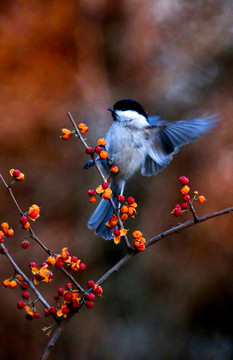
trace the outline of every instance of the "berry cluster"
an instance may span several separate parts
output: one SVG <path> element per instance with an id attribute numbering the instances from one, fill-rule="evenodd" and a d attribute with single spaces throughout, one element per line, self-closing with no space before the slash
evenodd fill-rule
<path id="1" fill-rule="evenodd" d="M 73 284 L 69 283 L 65 286 L 67 290 L 60 288 L 58 289 L 57 294 L 54 295 L 54 298 L 57 302 L 61 299 L 62 299 L 60 306 L 58 302 L 59 307 L 58 311 L 55 307 L 53 307 L 45 310 L 45 315 L 47 316 L 51 314 L 55 314 L 59 317 L 61 317 L 66 318 L 71 311 L 75 311 L 80 306 L 80 302 L 81 298 L 79 297 L 79 293 L 76 289 L 72 290 L 72 285 Z"/>
<path id="2" fill-rule="evenodd" d="M 0 235 L 0 243 L 3 243 L 4 241 L 4 237 L 10 237 L 14 235 L 14 230 L 11 228 L 9 228 L 9 224 L 7 222 L 3 222 L 2 224 L 1 222 L 0 228 L 1 226 Z"/>
<path id="3" fill-rule="evenodd" d="M 79 260 L 78 257 L 74 256 L 70 256 L 69 252 L 67 250 L 68 248 L 66 247 L 61 250 L 61 254 L 57 255 L 56 257 L 50 256 L 47 258 L 46 262 L 47 264 L 53 266 L 54 264 L 56 268 L 61 268 L 65 263 L 69 270 L 77 271 L 79 270 L 83 271 L 86 269 L 86 265 Z"/>
<path id="4" fill-rule="evenodd" d="M 191 198 L 189 194 L 190 192 L 190 187 L 188 186 L 189 182 L 189 180 L 187 177 L 183 176 L 182 175 L 179 179 L 180 182 L 183 186 L 180 191 L 182 195 L 183 201 L 181 205 L 177 203 L 172 211 L 172 214 L 176 217 L 178 217 L 182 215 L 182 213 L 190 209 L 190 206 L 194 200 L 198 200 L 199 203 L 204 203 L 206 200 L 204 196 L 200 195 L 201 196 L 197 195 L 200 193 L 198 191 L 194 191 L 194 195 L 192 199 Z"/>
<path id="5" fill-rule="evenodd" d="M 106 142 L 104 138 L 102 138 L 97 141 L 97 145 L 94 150 L 92 147 L 90 147 L 86 148 L 86 153 L 90 155 L 93 155 L 95 153 L 99 155 L 102 160 L 103 158 L 103 160 L 108 158 L 108 152 L 106 150 L 105 145 L 106 147 Z"/>
<path id="6" fill-rule="evenodd" d="M 137 250 L 141 252 L 145 250 L 145 245 L 146 241 L 145 238 L 141 237 L 144 235 L 139 231 L 137 230 L 132 233 L 134 234 L 132 234 L 135 240 L 134 241 L 134 245 Z"/>

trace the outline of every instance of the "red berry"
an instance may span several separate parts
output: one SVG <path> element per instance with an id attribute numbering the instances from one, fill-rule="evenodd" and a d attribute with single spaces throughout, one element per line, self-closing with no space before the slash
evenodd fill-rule
<path id="1" fill-rule="evenodd" d="M 64 286 L 68 289 L 72 288 L 72 284 L 70 283 L 68 283 Z"/>
<path id="2" fill-rule="evenodd" d="M 129 205 L 134 203 L 135 201 L 133 197 L 128 197 L 127 200 L 127 202 Z"/>
<path id="3" fill-rule="evenodd" d="M 58 295 L 62 296 L 64 294 L 65 290 L 63 288 L 59 288 L 58 291 Z"/>
<path id="4" fill-rule="evenodd" d="M 64 295 L 64 300 L 68 302 L 72 301 L 74 296 L 73 295 L 71 292 L 66 292 Z"/>
<path id="5" fill-rule="evenodd" d="M 47 318 L 50 314 L 49 309 L 47 307 L 44 311 L 44 314 Z"/>
<path id="6" fill-rule="evenodd" d="M 182 212 L 180 208 L 175 208 L 173 211 L 173 215 L 176 217 L 178 217 L 182 215 Z"/>
<path id="7" fill-rule="evenodd" d="M 24 225 L 28 222 L 28 218 L 26 216 L 22 216 L 19 221 L 22 225 Z"/>
<path id="8" fill-rule="evenodd" d="M 180 181 L 182 185 L 187 185 L 189 183 L 189 179 L 186 177 L 185 176 L 181 176 L 179 179 L 179 181 Z"/>
<path id="9" fill-rule="evenodd" d="M 89 309 L 93 308 L 94 304 L 94 302 L 92 301 L 87 301 L 85 304 L 88 309 Z"/>
<path id="10" fill-rule="evenodd" d="M 61 297 L 57 294 L 54 295 L 54 300 L 58 301 L 60 298 Z"/>
<path id="11" fill-rule="evenodd" d="M 93 280 L 89 280 L 87 283 L 88 288 L 90 288 L 94 287 L 95 284 Z"/>
<path id="12" fill-rule="evenodd" d="M 40 318 L 40 314 L 38 312 L 34 312 L 33 317 L 35 319 L 39 319 Z"/>
<path id="13" fill-rule="evenodd" d="M 29 266 L 30 264 L 30 267 L 37 267 L 37 264 L 34 262 L 30 262 Z"/>
<path id="14" fill-rule="evenodd" d="M 71 258 L 71 262 L 77 262 L 78 260 L 79 259 L 75 256 L 72 256 Z"/>
<path id="15" fill-rule="evenodd" d="M 181 207 L 178 203 L 177 206 L 176 204 L 174 208 L 180 209 Z"/>
<path id="16" fill-rule="evenodd" d="M 30 297 L 30 294 L 27 292 L 23 292 L 22 294 L 22 298 L 26 299 L 27 301 Z"/>
<path id="17" fill-rule="evenodd" d="M 55 264 L 56 269 L 57 268 L 61 268 L 63 266 L 64 262 L 61 260 L 57 260 Z"/>
<path id="18" fill-rule="evenodd" d="M 190 201 L 190 196 L 187 194 L 183 196 L 183 200 L 187 202 Z"/>
<path id="19" fill-rule="evenodd" d="M 102 184 L 102 187 L 105 191 L 109 186 L 109 184 L 105 182 Z"/>
<path id="20" fill-rule="evenodd" d="M 30 243 L 26 240 L 25 240 L 21 243 L 21 247 L 24 249 L 27 249 L 29 247 Z"/>
<path id="21" fill-rule="evenodd" d="M 33 219 L 35 219 L 37 217 L 38 213 L 36 211 L 32 211 L 30 214 L 30 218 Z"/>
<path id="22" fill-rule="evenodd" d="M 41 263 L 40 267 L 44 267 L 44 266 L 48 267 L 48 264 L 46 262 L 42 262 L 44 263 Z"/>
<path id="23" fill-rule="evenodd" d="M 79 268 L 82 272 L 83 271 L 86 269 L 86 265 L 84 263 L 80 263 Z"/>
<path id="24" fill-rule="evenodd" d="M 102 149 L 100 146 L 96 146 L 95 148 L 95 152 L 99 154 L 101 154 L 99 153 L 103 150 Z"/>
<path id="25" fill-rule="evenodd" d="M 70 310 L 68 309 L 70 308 L 66 307 L 62 309 L 63 314 L 68 314 Z"/>
<path id="26" fill-rule="evenodd" d="M 1 236 L 0 238 L 0 243 L 3 243 L 4 241 L 4 240 Z"/>
<path id="27" fill-rule="evenodd" d="M 122 195 L 118 195 L 118 198 L 117 198 L 120 203 L 123 203 L 125 201 L 125 197 Z"/>
<path id="28" fill-rule="evenodd" d="M 93 148 L 89 147 L 87 148 L 86 149 L 86 153 L 88 154 L 92 154 L 94 152 Z"/>
<path id="29" fill-rule="evenodd" d="M 96 194 L 95 190 L 91 189 L 88 191 L 88 195 L 91 197 L 92 197 Z"/>
<path id="30" fill-rule="evenodd" d="M 96 296 L 92 293 L 87 293 L 89 294 L 86 294 L 85 298 L 87 299 L 85 300 L 94 301 L 95 297 Z"/>
<path id="31" fill-rule="evenodd" d="M 120 236 L 120 234 L 121 234 L 119 229 L 115 229 L 113 233 L 115 237 L 116 236 Z"/>
<path id="32" fill-rule="evenodd" d="M 189 209 L 189 205 L 186 201 L 186 203 L 183 203 L 181 206 L 182 209 L 185 210 Z"/>
<path id="33" fill-rule="evenodd" d="M 48 310 L 49 314 L 55 314 L 56 312 L 56 307 L 50 307 Z"/>
<path id="34" fill-rule="evenodd" d="M 94 291 L 96 295 L 101 295 L 103 292 L 103 290 L 101 286 L 97 286 Z"/>
<path id="35" fill-rule="evenodd" d="M 15 169 L 13 172 L 12 176 L 13 174 L 13 178 L 14 176 L 16 178 L 20 176 L 21 172 L 19 170 Z"/>
<path id="36" fill-rule="evenodd" d="M 25 303 L 22 301 L 18 301 L 17 304 L 18 309 L 23 309 L 25 307 Z"/>
<path id="37" fill-rule="evenodd" d="M 24 282 L 22 282 L 21 281 L 20 286 L 22 290 L 27 290 L 29 287 L 28 283 Z"/>

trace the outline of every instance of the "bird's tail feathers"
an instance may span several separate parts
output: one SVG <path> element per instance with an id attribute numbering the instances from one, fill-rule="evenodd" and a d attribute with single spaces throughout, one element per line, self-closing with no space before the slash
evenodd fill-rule
<path id="1" fill-rule="evenodd" d="M 88 222 L 88 228 L 91 229 L 95 229 L 96 231 L 95 233 L 102 236 L 105 240 L 110 240 L 113 238 L 112 234 L 113 230 L 107 229 L 106 224 L 111 217 L 114 212 L 114 210 L 109 200 L 102 199 L 94 212 L 90 218 Z M 117 199 L 118 195 L 122 193 L 124 185 L 123 181 L 122 183 L 118 184 L 119 183 L 111 183 L 110 187 L 112 191 L 112 199 L 117 209 L 118 209 L 119 205 L 119 203 Z"/>

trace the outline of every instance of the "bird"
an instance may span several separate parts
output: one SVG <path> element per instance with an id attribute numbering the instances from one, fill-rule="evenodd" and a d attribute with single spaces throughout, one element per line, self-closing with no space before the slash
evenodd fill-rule
<path id="1" fill-rule="evenodd" d="M 179 150 L 181 146 L 185 145 L 197 139 L 203 134 L 208 133 L 215 125 L 218 120 L 215 115 L 205 117 L 205 116 L 188 120 L 181 120 L 172 122 L 161 120 L 159 116 L 149 116 L 140 103 L 131 99 L 123 99 L 118 101 L 111 107 L 106 108 L 112 113 L 113 122 L 106 136 L 106 150 L 108 154 L 109 161 L 103 160 L 99 157 L 96 160 L 107 179 L 110 175 L 110 187 L 112 191 L 112 199 L 117 209 L 119 209 L 118 195 L 122 195 L 127 180 L 139 170 L 143 176 L 150 176 L 155 175 L 164 170 Z M 112 204 L 103 198 L 88 221 L 88 229 L 95 229 L 95 234 L 100 235 L 106 240 L 113 240 L 112 230 L 107 229 L 106 224 L 114 212 Z M 114 164 L 120 170 L 115 174 L 110 173 L 110 164 Z M 84 167 L 86 169 L 93 165 L 93 161 L 89 161 Z"/>

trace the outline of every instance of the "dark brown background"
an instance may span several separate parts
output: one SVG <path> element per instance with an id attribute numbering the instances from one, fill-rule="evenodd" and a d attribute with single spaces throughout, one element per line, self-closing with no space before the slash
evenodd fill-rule
<path id="1" fill-rule="evenodd" d="M 157 114 L 168 121 L 196 117 L 205 114 L 218 114 L 221 120 L 217 129 L 202 139 L 182 149 L 166 170 L 155 178 L 143 178 L 137 174 L 127 185 L 126 194 L 134 195 L 138 203 L 138 214 L 134 222 L 129 221 L 127 227 L 141 230 L 147 239 L 156 234 L 190 217 L 188 213 L 178 220 L 170 215 L 173 205 L 180 201 L 178 177 L 184 174 L 190 178 L 192 190 L 198 189 L 209 199 L 203 206 L 197 205 L 198 213 L 205 214 L 233 205 L 232 184 L 233 167 L 232 128 L 233 123 L 232 80 L 233 49 L 232 28 L 232 1 L 139 0 L 117 1 L 6 0 L 0 4 L 0 146 L 1 172 L 8 179 L 9 168 L 19 168 L 26 174 L 26 181 L 15 186 L 15 193 L 20 204 L 26 210 L 33 202 L 41 206 L 41 217 L 33 228 L 48 247 L 58 251 L 64 246 L 68 246 L 71 253 L 80 257 L 87 265 L 87 272 L 76 275 L 84 287 L 88 279 L 97 279 L 119 259 L 125 251 L 123 243 L 117 247 L 111 242 L 104 242 L 87 229 L 86 223 L 95 205 L 89 204 L 87 190 L 101 183 L 94 169 L 83 171 L 82 166 L 88 159 L 80 143 L 73 140 L 63 143 L 59 138 L 61 127 L 71 127 L 66 114 L 70 110 L 77 121 L 87 123 L 89 127 L 88 140 L 92 146 L 100 136 L 105 135 L 111 124 L 110 115 L 105 109 L 119 99 L 127 97 L 140 101 L 150 114 Z M 233 358 L 232 330 L 233 314 L 233 267 L 232 214 L 202 224 L 166 239 L 134 259 L 104 284 L 104 297 L 97 300 L 93 310 L 84 310 L 71 321 L 49 359 L 100 359 L 104 360 L 149 359 L 227 360 Z M 43 326 L 50 323 L 50 318 L 29 322 L 25 320 L 23 312 L 16 309 L 16 303 L 20 298 L 20 291 L 1 288 L 0 358 L 5 360 L 38 359 L 47 339 L 40 330 Z M 28 250 L 22 250 L 20 244 L 25 234 L 18 223 L 18 213 L 2 185 L 0 191 L 0 219 L 9 221 L 15 230 L 15 236 L 7 241 L 8 248 L 28 273 L 28 263 L 33 260 L 39 263 L 45 259 L 44 253 L 32 242 Z M 66 281 L 56 270 L 53 284 L 38 286 L 50 302 L 57 288 L 65 285 Z M 1 280 L 13 274 L 6 259 L 1 256 Z M 39 304 L 38 311 L 44 311 Z"/>

